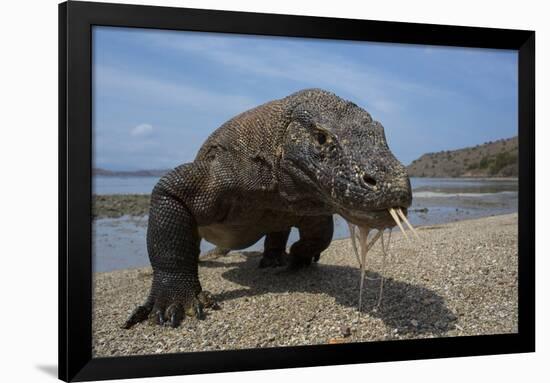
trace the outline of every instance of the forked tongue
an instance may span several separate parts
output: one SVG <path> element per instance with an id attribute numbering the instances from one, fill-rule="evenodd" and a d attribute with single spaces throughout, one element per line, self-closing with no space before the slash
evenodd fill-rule
<path id="1" fill-rule="evenodd" d="M 368 237 L 371 230 L 368 226 L 358 226 L 348 221 L 348 225 L 353 249 L 360 267 L 360 286 L 358 308 L 358 315 L 361 315 L 362 307 L 362 301 L 366 269 L 366 263 L 367 253 L 380 238 L 381 242 L 383 256 L 382 265 L 382 274 L 380 278 L 379 297 L 376 305 L 377 309 L 380 306 L 382 298 L 386 260 L 387 255 L 391 238 L 391 230 L 390 230 L 387 241 L 384 243 L 383 230 L 379 229 L 369 242 Z M 418 233 L 410 223 L 400 208 L 389 208 L 388 211 L 394 220 L 408 242 L 410 243 L 410 240 L 406 233 L 401 221 L 406 225 L 417 239 L 420 240 Z M 359 241 L 359 246 L 356 245 Z"/>

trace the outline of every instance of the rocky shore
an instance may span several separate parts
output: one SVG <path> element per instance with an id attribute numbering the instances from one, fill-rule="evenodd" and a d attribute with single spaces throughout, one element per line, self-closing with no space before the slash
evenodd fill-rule
<path id="1" fill-rule="evenodd" d="M 418 227 L 422 243 L 409 243 L 398 233 L 394 232 L 385 271 L 382 267 L 382 255 L 379 244 L 371 251 L 367 263 L 368 275 L 361 316 L 357 311 L 359 291 L 359 272 L 349 239 L 334 241 L 322 255 L 319 263 L 301 271 L 290 272 L 283 269 L 257 269 L 261 254 L 256 252 L 232 252 L 227 256 L 201 258 L 199 270 L 202 287 L 213 294 L 223 309 L 207 312 L 206 320 L 186 319 L 178 329 L 140 324 L 129 330 L 120 329 L 130 312 L 146 298 L 151 283 L 151 268 L 145 268 L 94 274 L 93 353 L 95 357 L 218 350 L 417 338 L 509 333 L 517 331 L 517 213 L 441 225 Z M 382 300 L 378 309 L 379 280 L 383 274 L 385 280 Z"/>
<path id="2" fill-rule="evenodd" d="M 148 214 L 149 209 L 150 195 L 148 194 L 113 194 L 111 195 L 94 195 L 92 199 L 92 214 L 94 218 L 117 218 L 125 215 L 134 216 L 142 216 Z"/>

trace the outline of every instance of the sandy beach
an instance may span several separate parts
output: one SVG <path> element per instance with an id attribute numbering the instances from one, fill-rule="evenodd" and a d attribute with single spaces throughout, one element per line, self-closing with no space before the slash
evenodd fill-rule
<path id="1" fill-rule="evenodd" d="M 93 353 L 95 357 L 218 350 L 415 338 L 510 333 L 517 331 L 517 213 L 418 228 L 422 243 L 409 243 L 399 234 L 394 232 L 385 270 L 383 270 L 380 244 L 374 247 L 367 261 L 368 276 L 361 315 L 357 311 L 359 292 L 359 272 L 349 239 L 335 240 L 322 255 L 319 263 L 301 271 L 290 272 L 283 268 L 257 269 L 261 254 L 257 252 L 232 252 L 226 257 L 201 259 L 199 273 L 203 289 L 211 292 L 223 309 L 215 311 L 207 310 L 205 320 L 187 319 L 176 329 L 142 323 L 129 330 L 119 329 L 132 310 L 146 298 L 151 283 L 151 268 L 146 268 L 98 273 L 94 274 Z M 376 308 L 381 274 L 385 277 L 383 296 L 380 307 Z"/>

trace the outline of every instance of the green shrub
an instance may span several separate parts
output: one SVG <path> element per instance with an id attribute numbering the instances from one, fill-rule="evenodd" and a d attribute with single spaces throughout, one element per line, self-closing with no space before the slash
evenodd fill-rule
<path id="1" fill-rule="evenodd" d="M 486 169 L 489 165 L 489 158 L 488 156 L 484 156 L 480 161 L 479 164 L 479 168 L 482 169 Z"/>
<path id="2" fill-rule="evenodd" d="M 517 162 L 517 153 L 511 152 L 501 152 L 496 155 L 493 163 L 491 165 L 489 171 L 491 175 L 497 174 L 500 170 L 509 165 L 513 164 Z"/>

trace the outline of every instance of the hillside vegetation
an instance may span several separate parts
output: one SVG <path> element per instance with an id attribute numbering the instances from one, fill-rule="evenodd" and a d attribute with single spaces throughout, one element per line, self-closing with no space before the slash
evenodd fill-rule
<path id="1" fill-rule="evenodd" d="M 442 151 L 435 153 L 428 153 L 413 161 L 407 168 L 411 177 L 517 177 L 518 173 L 518 140 L 516 136 L 511 138 L 494 141 L 471 147 L 450 151 Z"/>

